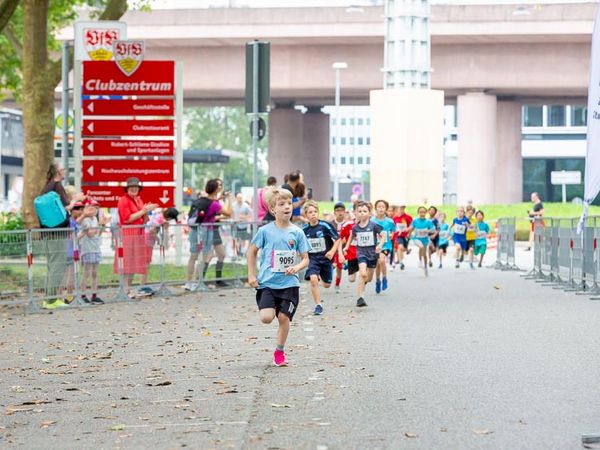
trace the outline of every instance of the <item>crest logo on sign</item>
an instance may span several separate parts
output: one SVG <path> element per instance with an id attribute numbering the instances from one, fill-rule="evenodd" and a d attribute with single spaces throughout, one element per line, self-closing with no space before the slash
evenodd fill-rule
<path id="1" fill-rule="evenodd" d="M 140 66 L 143 60 L 145 50 L 144 41 L 134 40 L 118 40 L 113 43 L 114 58 L 117 65 L 126 76 L 132 75 Z"/>
<path id="2" fill-rule="evenodd" d="M 92 28 L 88 29 L 84 29 L 83 37 L 85 50 L 92 60 L 97 61 L 107 61 L 112 59 L 114 41 L 118 40 L 120 36 L 120 33 L 118 29 L 95 29 Z"/>

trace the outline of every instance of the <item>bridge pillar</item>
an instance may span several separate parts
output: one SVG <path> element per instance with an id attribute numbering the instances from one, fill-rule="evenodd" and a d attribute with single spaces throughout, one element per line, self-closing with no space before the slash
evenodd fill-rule
<path id="1" fill-rule="evenodd" d="M 474 92 L 458 96 L 457 100 L 458 124 L 458 149 L 457 196 L 458 204 L 464 204 L 471 199 L 475 205 L 494 203 L 494 187 L 496 166 L 495 161 L 497 141 L 497 100 L 496 96 L 484 94 L 483 92 Z"/>
<path id="2" fill-rule="evenodd" d="M 495 187 L 495 203 L 504 204 L 509 204 L 521 202 L 523 198 L 523 182 L 521 142 L 522 138 L 522 107 L 520 103 L 513 101 L 499 101 L 497 105 L 497 129 L 495 174 L 496 178 Z"/>
<path id="3" fill-rule="evenodd" d="M 329 149 L 329 118 L 327 114 L 322 113 L 320 107 L 309 108 L 305 114 L 291 107 L 277 107 L 269 113 L 269 149 L 268 154 L 269 174 L 277 177 L 278 183 L 282 185 L 284 175 L 298 169 L 303 173 L 306 186 L 312 188 L 314 198 L 318 200 L 330 200 Z"/>

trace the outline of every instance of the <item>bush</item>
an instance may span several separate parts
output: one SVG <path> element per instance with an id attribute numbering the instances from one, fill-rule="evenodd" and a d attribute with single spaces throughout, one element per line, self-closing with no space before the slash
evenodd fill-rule
<path id="1" fill-rule="evenodd" d="M 22 219 L 20 215 L 8 212 L 2 212 L 0 215 L 0 256 L 9 257 L 22 257 L 27 255 L 26 233 L 19 233 L 17 232 L 24 229 Z"/>

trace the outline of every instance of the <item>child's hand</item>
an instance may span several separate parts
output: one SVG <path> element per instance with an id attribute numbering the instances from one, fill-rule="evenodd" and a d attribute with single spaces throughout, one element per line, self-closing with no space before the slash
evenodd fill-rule
<path id="1" fill-rule="evenodd" d="M 376 253 L 380 253 L 382 249 L 382 246 L 380 245 L 379 244 L 376 248 Z"/>
<path id="2" fill-rule="evenodd" d="M 292 266 L 287 268 L 285 274 L 288 275 L 295 275 L 298 271 L 298 267 L 296 266 Z"/>
<path id="3" fill-rule="evenodd" d="M 346 262 L 345 253 L 345 252 L 341 254 L 340 253 L 339 259 L 338 257 L 340 263 L 343 264 Z"/>
<path id="4" fill-rule="evenodd" d="M 248 284 L 253 288 L 258 288 L 258 284 L 257 279 L 256 277 L 248 277 Z"/>
<path id="5" fill-rule="evenodd" d="M 330 251 L 326 253 L 325 257 L 330 260 L 332 260 L 333 256 L 334 256 L 334 252 L 332 251 Z"/>

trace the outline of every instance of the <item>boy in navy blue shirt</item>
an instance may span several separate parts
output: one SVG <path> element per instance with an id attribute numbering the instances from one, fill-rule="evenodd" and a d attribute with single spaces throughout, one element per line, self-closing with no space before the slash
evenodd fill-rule
<path id="1" fill-rule="evenodd" d="M 276 220 L 260 228 L 251 243 L 247 253 L 248 271 L 248 283 L 257 290 L 256 299 L 260 314 L 260 320 L 264 323 L 269 324 L 277 317 L 279 324 L 277 335 L 277 346 L 273 355 L 273 361 L 276 366 L 284 366 L 288 364 L 284 351 L 284 347 L 289 333 L 290 325 L 299 303 L 299 281 L 298 272 L 307 267 L 309 262 L 308 253 L 310 246 L 305 235 L 300 228 L 290 222 L 292 214 L 292 195 L 287 189 L 274 189 L 264 196 Z M 259 250 L 261 251 L 258 279 L 256 273 L 256 261 Z"/>
<path id="2" fill-rule="evenodd" d="M 314 315 L 321 315 L 323 312 L 319 287 L 319 279 L 323 284 L 323 288 L 329 288 L 332 281 L 333 269 L 332 260 L 337 250 L 340 243 L 338 232 L 328 223 L 319 219 L 319 212 L 318 205 L 314 200 L 309 200 L 303 206 L 303 214 L 309 222 L 303 226 L 303 230 L 311 247 L 309 254 L 309 266 L 305 275 L 305 280 L 310 280 L 312 296 L 315 304 Z"/>

